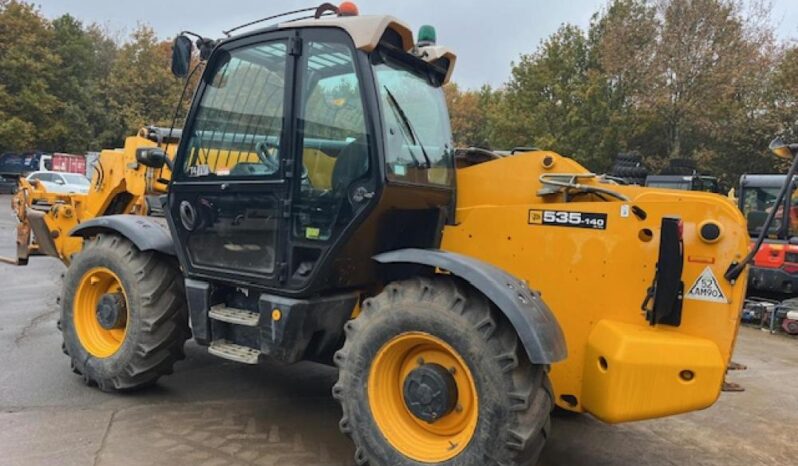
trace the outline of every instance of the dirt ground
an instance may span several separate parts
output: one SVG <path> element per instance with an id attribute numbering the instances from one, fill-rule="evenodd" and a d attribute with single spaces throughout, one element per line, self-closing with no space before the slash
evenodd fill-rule
<path id="1" fill-rule="evenodd" d="M 329 393 L 336 376 L 334 369 L 306 363 L 288 367 L 239 365 L 209 356 L 205 349 L 189 343 L 186 360 L 177 365 L 175 373 L 150 390 L 128 395 L 106 394 L 85 386 L 70 370 L 67 358 L 61 353 L 56 302 L 63 265 L 51 258 L 33 258 L 30 266 L 17 268 L 0 263 L 0 463 L 6 465 L 28 464 L 99 465 L 149 464 L 322 466 L 352 464 L 352 445 L 338 430 L 339 409 Z M 750 369 L 733 373 L 731 379 L 747 388 L 744 393 L 727 393 L 709 410 L 665 419 L 610 426 L 583 415 L 557 416 L 542 461 L 542 465 L 707 465 L 798 464 L 794 440 L 798 426 L 798 340 L 743 327 L 734 359 Z M 14 221 L 9 206 L 10 196 L 0 196 L 0 256 L 14 253 Z"/>

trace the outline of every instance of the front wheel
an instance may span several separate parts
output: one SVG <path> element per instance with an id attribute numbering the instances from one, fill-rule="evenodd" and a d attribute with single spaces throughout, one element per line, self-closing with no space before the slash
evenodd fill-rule
<path id="1" fill-rule="evenodd" d="M 346 343 L 334 358 L 341 372 L 332 393 L 342 406 L 341 430 L 352 438 L 356 446 L 355 460 L 359 464 L 415 465 L 419 464 L 474 465 L 496 464 L 531 465 L 537 462 L 549 432 L 552 395 L 545 367 L 530 362 L 512 327 L 502 314 L 481 294 L 454 279 L 442 277 L 430 279 L 415 279 L 388 285 L 382 293 L 364 302 L 362 315 L 346 324 Z"/>
<path id="2" fill-rule="evenodd" d="M 171 373 L 175 362 L 184 358 L 183 347 L 189 335 L 187 308 L 182 277 L 175 261 L 156 253 L 139 251 L 134 244 L 115 234 L 102 234 L 87 242 L 83 250 L 75 256 L 64 277 L 61 323 L 64 341 L 63 350 L 70 357 L 73 371 L 81 375 L 88 384 L 96 385 L 103 390 L 135 389 L 154 383 L 160 376 Z"/>

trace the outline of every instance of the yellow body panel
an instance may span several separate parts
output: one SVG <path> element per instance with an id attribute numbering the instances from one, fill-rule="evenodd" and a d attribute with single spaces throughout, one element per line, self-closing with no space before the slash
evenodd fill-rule
<path id="1" fill-rule="evenodd" d="M 695 337 L 664 328 L 654 328 L 606 320 L 597 322 L 588 339 L 584 362 L 582 402 L 584 408 L 605 422 L 618 422 L 653 418 L 706 408 L 716 401 L 725 374 L 726 364 L 717 345 L 709 339 Z"/>
<path id="2" fill-rule="evenodd" d="M 684 349 L 713 347 L 724 366 L 730 359 L 737 332 L 747 277 L 744 273 L 734 285 L 722 279 L 731 261 L 740 260 L 747 252 L 749 239 L 742 215 L 728 199 L 714 194 L 616 185 L 581 179 L 580 183 L 609 189 L 628 196 L 629 202 L 583 194 L 566 203 L 563 194 L 539 197 L 541 173 L 587 173 L 578 163 L 550 152 L 533 152 L 505 158 L 458 170 L 458 196 L 457 225 L 444 228 L 442 248 L 472 256 L 493 264 L 528 282 L 531 288 L 539 290 L 564 331 L 568 352 L 567 360 L 553 365 L 550 373 L 558 405 L 566 409 L 589 412 L 606 421 L 615 422 L 661 416 L 708 406 L 719 395 L 721 379 L 699 377 L 689 389 L 647 392 L 650 385 L 631 386 L 621 383 L 672 372 L 675 366 L 687 369 L 704 353 Z M 650 326 L 640 307 L 653 280 L 658 255 L 660 223 L 663 216 L 679 216 L 684 222 L 684 269 L 682 274 L 686 292 L 708 266 L 712 271 L 729 302 L 719 303 L 685 299 L 680 327 Z M 535 224 L 535 211 L 548 210 L 606 213 L 608 222 L 605 230 Z M 643 345 L 648 358 L 631 362 L 627 348 L 637 345 L 633 330 L 645 330 L 656 344 Z M 698 236 L 697 227 L 708 219 L 719 223 L 723 235 L 715 243 L 704 243 Z M 598 350 L 606 351 L 611 374 L 602 385 L 597 385 L 594 359 Z M 633 205 L 647 213 L 644 220 L 630 212 Z M 604 327 L 623 329 L 612 332 L 600 329 Z"/>

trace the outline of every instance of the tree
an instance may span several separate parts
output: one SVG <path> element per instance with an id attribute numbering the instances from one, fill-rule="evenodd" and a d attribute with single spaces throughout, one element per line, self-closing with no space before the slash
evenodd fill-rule
<path id="1" fill-rule="evenodd" d="M 50 48 L 59 59 L 59 64 L 49 76 L 51 92 L 58 98 L 58 110 L 55 116 L 50 130 L 49 143 L 51 149 L 72 152 L 80 152 L 88 150 L 93 139 L 93 124 L 89 118 L 94 112 L 99 92 L 98 71 L 93 41 L 80 22 L 67 14 L 52 22 L 52 35 Z"/>
<path id="2" fill-rule="evenodd" d="M 584 32 L 576 26 L 566 25 L 545 41 L 535 53 L 522 55 L 519 62 L 513 66 L 510 79 L 500 100 L 494 134 L 497 144 L 504 147 L 526 146 L 533 145 L 567 154 L 586 164 L 599 168 L 609 165 L 606 153 L 615 144 L 605 144 L 603 137 L 609 121 L 604 80 L 592 61 L 590 45 Z"/>
<path id="3" fill-rule="evenodd" d="M 118 135 L 134 134 L 140 127 L 150 124 L 170 125 L 183 83 L 172 75 L 170 71 L 171 42 L 158 40 L 154 32 L 150 27 L 141 25 L 131 34 L 131 40 L 120 48 L 105 84 L 109 106 L 109 111 L 112 116 L 111 131 Z"/>
<path id="4" fill-rule="evenodd" d="M 60 58 L 48 47 L 52 42 L 52 32 L 48 24 L 33 5 L 11 0 L 0 0 L 0 83 L 0 151 L 27 149 L 37 147 L 39 141 L 47 141 L 52 130 L 53 116 L 58 108 L 58 98 L 50 92 L 49 74 L 60 64 Z"/>
<path id="5" fill-rule="evenodd" d="M 768 10 L 759 7 L 745 12 L 735 0 L 614 0 L 594 16 L 588 32 L 567 24 L 543 42 L 535 52 L 520 57 L 505 88 L 494 92 L 494 111 L 489 111 L 486 125 L 494 143 L 502 147 L 533 144 L 569 155 L 596 171 L 606 170 L 617 151 L 640 151 L 654 170 L 663 167 L 673 158 L 695 158 L 703 167 L 733 184 L 741 172 L 773 170 L 774 162 L 763 150 L 770 136 L 781 127 L 796 127 L 786 114 L 794 110 L 797 85 L 789 63 L 782 62 L 780 73 L 774 71 L 781 55 L 770 32 Z"/>
<path id="6" fill-rule="evenodd" d="M 493 99 L 493 91 L 488 85 L 484 86 L 478 91 L 467 90 L 463 91 L 453 82 L 444 87 L 446 99 L 449 110 L 454 142 L 459 147 L 465 147 L 476 146 L 486 148 L 490 146 L 490 126 L 489 122 L 491 107 Z"/>

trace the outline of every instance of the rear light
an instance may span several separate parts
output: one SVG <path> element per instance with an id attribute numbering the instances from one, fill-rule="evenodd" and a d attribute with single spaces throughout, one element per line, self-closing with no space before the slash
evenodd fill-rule
<path id="1" fill-rule="evenodd" d="M 720 224 L 712 220 L 708 220 L 703 222 L 699 225 L 698 232 L 699 236 L 701 240 L 707 243 L 715 243 L 721 238 L 722 228 Z"/>
<path id="2" fill-rule="evenodd" d="M 684 230 L 684 223 L 681 219 L 680 221 L 679 219 L 677 229 L 678 227 L 678 236 L 679 240 L 683 240 Z"/>

